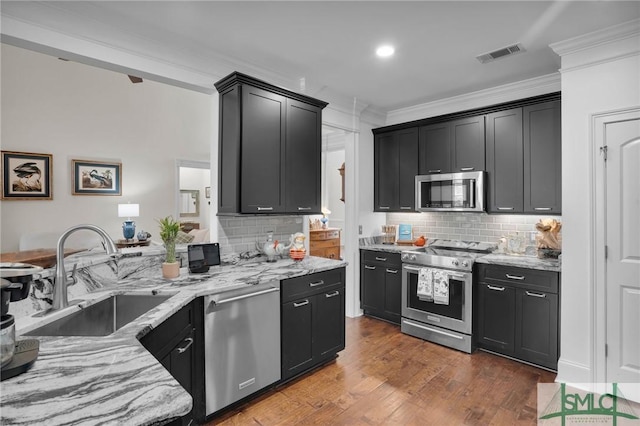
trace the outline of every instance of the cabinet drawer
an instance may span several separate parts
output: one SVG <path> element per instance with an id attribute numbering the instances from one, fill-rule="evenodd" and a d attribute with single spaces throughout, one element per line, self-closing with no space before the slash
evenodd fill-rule
<path id="1" fill-rule="evenodd" d="M 340 230 L 337 229 L 335 230 L 310 231 L 310 240 L 315 241 L 325 240 L 330 239 L 339 239 L 340 237 Z"/>
<path id="2" fill-rule="evenodd" d="M 338 239 L 332 239 L 328 240 L 317 240 L 310 243 L 311 248 L 324 248 L 335 247 L 340 246 L 340 240 Z"/>
<path id="3" fill-rule="evenodd" d="M 524 287 L 541 291 L 553 293 L 558 293 L 559 283 L 559 274 L 555 272 L 498 265 L 489 265 L 481 264 L 479 270 L 479 280 L 486 283 L 505 284 L 516 287 Z"/>
<path id="4" fill-rule="evenodd" d="M 183 335 L 187 330 L 191 330 L 195 324 L 193 302 L 181 309 L 140 339 L 140 341 L 145 348 L 154 355 L 164 352 L 167 347 L 171 348 L 183 339 Z"/>
<path id="5" fill-rule="evenodd" d="M 340 256 L 340 247 L 318 248 L 314 248 L 313 246 L 310 250 L 310 255 L 313 256 L 339 260 Z"/>
<path id="6" fill-rule="evenodd" d="M 395 253 L 376 251 L 363 250 L 362 253 L 363 261 L 366 263 L 375 263 L 383 265 L 401 265 L 401 259 L 399 253 Z"/>
<path id="7" fill-rule="evenodd" d="M 344 267 L 336 269 L 283 280 L 281 285 L 282 297 L 282 302 L 287 302 L 298 298 L 323 292 L 329 287 L 336 285 L 344 285 Z"/>

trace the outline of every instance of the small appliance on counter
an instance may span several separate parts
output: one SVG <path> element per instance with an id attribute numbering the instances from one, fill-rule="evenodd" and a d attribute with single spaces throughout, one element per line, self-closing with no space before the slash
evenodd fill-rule
<path id="1" fill-rule="evenodd" d="M 22 263 L 0 263 L 0 277 L 1 287 L 0 291 L 1 301 L 1 324 L 0 339 L 1 381 L 5 380 L 25 372 L 34 364 L 39 352 L 39 342 L 35 339 L 23 339 L 15 341 L 15 326 L 14 317 L 8 313 L 10 302 L 18 301 L 28 297 L 33 275 L 43 270 L 41 267 Z"/>
<path id="2" fill-rule="evenodd" d="M 211 266 L 220 265 L 221 261 L 220 256 L 219 243 L 205 243 L 201 244 L 192 244 L 188 245 L 188 265 L 190 273 L 204 273 L 208 272 Z"/>

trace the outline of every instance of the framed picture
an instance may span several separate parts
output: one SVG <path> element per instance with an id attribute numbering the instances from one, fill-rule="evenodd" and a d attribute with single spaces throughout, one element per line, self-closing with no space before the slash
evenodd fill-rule
<path id="1" fill-rule="evenodd" d="M 72 195 L 121 195 L 122 188 L 121 187 L 121 163 L 116 163 L 100 162 L 84 160 L 72 160 L 72 172 L 73 180 Z"/>
<path id="2" fill-rule="evenodd" d="M 1 200 L 52 200 L 52 154 L 47 154 L 29 153 L 21 152 L 1 151 L 2 161 L 2 189 Z"/>
<path id="3" fill-rule="evenodd" d="M 210 193 L 211 187 L 205 187 L 205 196 L 206 198 L 210 198 Z"/>
<path id="4" fill-rule="evenodd" d="M 406 224 L 400 224 L 398 227 L 398 232 L 397 241 L 400 242 L 413 242 L 413 238 L 412 225 Z"/>

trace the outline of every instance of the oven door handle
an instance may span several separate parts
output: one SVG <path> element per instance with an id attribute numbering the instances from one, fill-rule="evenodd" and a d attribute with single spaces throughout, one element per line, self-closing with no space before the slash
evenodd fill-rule
<path id="1" fill-rule="evenodd" d="M 449 277 L 460 278 L 458 279 L 463 279 L 463 280 L 467 278 L 468 274 L 451 272 L 448 271 L 448 273 Z M 415 267 L 406 265 L 402 267 L 406 270 L 410 271 L 419 272 L 422 268 Z M 437 269 L 441 269 L 439 268 L 434 268 Z"/>

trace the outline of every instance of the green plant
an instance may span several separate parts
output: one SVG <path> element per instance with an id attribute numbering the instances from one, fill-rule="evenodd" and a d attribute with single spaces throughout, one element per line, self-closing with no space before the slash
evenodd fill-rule
<path id="1" fill-rule="evenodd" d="M 166 263 L 171 263 L 176 262 L 175 247 L 175 243 L 178 233 L 180 230 L 180 223 L 171 216 L 167 216 L 167 217 L 157 220 L 159 224 L 160 228 L 160 237 L 164 243 L 166 250 Z"/>

